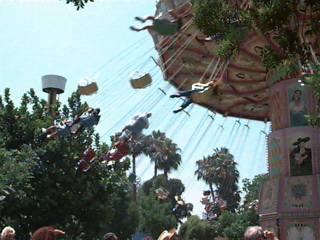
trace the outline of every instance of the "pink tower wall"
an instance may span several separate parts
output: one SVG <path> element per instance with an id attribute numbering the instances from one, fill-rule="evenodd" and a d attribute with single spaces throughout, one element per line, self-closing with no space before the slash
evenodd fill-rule
<path id="1" fill-rule="evenodd" d="M 313 240 L 320 239 L 319 223 L 320 207 L 320 195 L 319 191 L 320 187 L 319 165 L 320 153 L 319 149 L 320 129 L 314 128 L 308 125 L 306 120 L 303 115 L 314 112 L 318 103 L 313 91 L 310 87 L 304 86 L 295 78 L 276 82 L 270 86 L 270 116 L 272 125 L 271 127 L 272 131 L 268 136 L 268 162 L 270 178 L 261 188 L 259 208 L 260 221 L 262 226 L 275 231 L 281 240 L 292 240 L 296 239 Z M 296 101 L 292 101 L 295 97 Z"/>

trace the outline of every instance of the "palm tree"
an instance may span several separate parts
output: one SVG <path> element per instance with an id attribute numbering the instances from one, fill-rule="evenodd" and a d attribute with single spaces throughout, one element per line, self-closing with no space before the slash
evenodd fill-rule
<path id="1" fill-rule="evenodd" d="M 145 153 L 150 157 L 151 161 L 155 163 L 154 174 L 155 178 L 157 175 L 157 170 L 163 170 L 166 181 L 168 178 L 168 174 L 173 170 L 179 169 L 178 168 L 181 163 L 181 156 L 179 153 L 180 150 L 177 145 L 164 135 L 166 134 L 159 131 L 153 131 L 152 134 L 146 137 L 146 143 L 149 147 Z"/>
<path id="2" fill-rule="evenodd" d="M 134 183 L 133 184 L 133 200 L 136 201 L 136 162 L 136 157 L 144 153 L 144 152 L 147 147 L 146 142 L 146 136 L 142 134 L 136 140 L 132 141 L 130 145 L 131 149 L 132 161 L 132 174 L 134 175 L 135 179 Z"/>
<path id="3" fill-rule="evenodd" d="M 239 173 L 236 167 L 237 164 L 234 160 L 234 158 L 227 148 L 223 148 L 219 149 L 215 149 L 213 154 L 200 160 L 196 162 L 198 168 L 195 172 L 198 180 L 203 180 L 209 185 L 212 196 L 214 197 L 213 184 L 216 186 L 218 195 L 221 195 L 224 200 L 227 200 L 228 204 L 228 208 L 232 210 L 236 208 L 240 199 L 238 188 L 237 184 L 239 180 Z"/>
<path id="4" fill-rule="evenodd" d="M 218 149 L 213 150 L 215 151 L 213 155 L 212 156 L 214 160 L 214 166 L 216 170 L 215 173 L 217 174 L 217 178 L 219 186 L 218 188 L 218 192 L 221 193 L 225 190 L 223 189 L 228 186 L 231 182 L 238 183 L 239 177 L 239 173 L 237 169 L 236 168 L 237 163 L 234 161 L 234 157 L 229 151 L 227 148 L 221 148 L 220 150 Z"/>
<path id="5" fill-rule="evenodd" d="M 214 176 L 214 174 L 211 174 L 212 170 L 211 165 L 211 160 L 212 160 L 211 156 L 207 156 L 209 157 L 203 157 L 203 159 L 196 161 L 197 169 L 195 172 L 195 175 L 197 175 L 197 180 L 201 180 L 205 181 L 205 183 L 209 185 L 212 197 L 214 197 L 214 193 L 213 188 L 214 181 L 211 176 Z"/>
<path id="6" fill-rule="evenodd" d="M 158 168 L 157 165 L 158 161 L 161 157 L 160 149 L 161 150 L 163 146 L 163 140 L 166 138 L 165 133 L 160 132 L 160 130 L 157 131 L 154 131 L 149 135 L 145 138 L 148 146 L 148 149 L 146 149 L 145 154 L 149 156 L 151 160 L 152 163 L 153 161 L 155 165 L 154 168 L 154 177 L 156 177 Z"/>
<path id="7" fill-rule="evenodd" d="M 161 148 L 160 151 L 160 157 L 158 160 L 157 168 L 164 171 L 164 175 L 166 180 L 168 180 L 168 173 L 169 173 L 173 170 L 177 170 L 179 166 L 181 163 L 181 156 L 179 153 L 180 149 L 178 147 L 171 139 L 167 138 L 165 138 L 163 142 L 162 150 Z"/>
<path id="8" fill-rule="evenodd" d="M 228 202 L 228 210 L 232 210 L 236 209 L 240 200 L 239 189 L 238 191 L 239 172 L 236 167 L 237 163 L 234 160 L 234 158 L 227 148 L 222 148 L 220 149 L 215 149 L 214 157 L 217 161 L 217 166 L 220 166 L 219 185 L 217 186 L 217 190 L 218 194 L 222 196 L 222 198 Z"/>

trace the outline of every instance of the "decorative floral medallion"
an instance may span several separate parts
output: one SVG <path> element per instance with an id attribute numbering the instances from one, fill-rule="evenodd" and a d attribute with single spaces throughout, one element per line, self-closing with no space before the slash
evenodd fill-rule
<path id="1" fill-rule="evenodd" d="M 314 204 L 311 179 L 312 178 L 300 176 L 302 177 L 292 177 L 289 179 L 285 180 L 284 199 L 284 207 L 288 209 L 289 208 L 293 208 L 304 209 L 310 207 L 312 207 Z"/>

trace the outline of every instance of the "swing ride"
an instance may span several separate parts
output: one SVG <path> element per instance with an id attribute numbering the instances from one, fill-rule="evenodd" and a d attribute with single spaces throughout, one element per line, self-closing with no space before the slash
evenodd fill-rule
<path id="1" fill-rule="evenodd" d="M 176 173 L 176 177 L 183 177 L 189 170 L 189 174 L 194 175 L 194 160 L 210 153 L 212 149 L 225 142 L 225 145 L 232 150 L 234 149 L 233 141 L 237 142 L 240 137 L 240 131 L 231 130 L 226 126 L 232 123 L 229 121 L 241 121 L 238 119 L 224 119 L 208 110 L 201 113 L 191 114 L 198 109 L 193 109 L 193 105 L 180 114 L 172 115 L 172 110 L 180 99 L 170 99 L 169 95 L 175 93 L 170 81 L 163 81 L 162 74 L 158 66 L 161 61 L 154 61 L 157 57 L 153 46 L 148 50 L 142 49 L 149 37 L 148 35 L 135 43 L 92 73 L 85 77 L 99 84 L 99 91 L 95 94 L 91 95 L 87 100 L 90 104 L 100 107 L 104 112 L 107 105 L 108 117 L 103 117 L 101 123 L 97 127 L 99 132 L 101 132 L 101 138 L 106 139 L 124 126 L 131 116 L 137 113 L 150 112 L 155 113 L 151 120 L 149 129 L 160 129 L 165 132 L 168 137 L 172 139 L 185 139 L 185 143 L 181 143 L 182 157 L 185 159 L 182 165 Z M 140 72 L 142 76 L 147 73 L 152 79 L 152 84 L 146 85 L 148 88 L 134 88 L 131 83 L 132 75 L 135 71 Z M 139 169 L 139 178 L 144 178 L 151 172 L 152 164 L 142 156 L 138 156 L 137 161 L 137 169 Z M 255 133 L 248 130 L 239 142 L 238 146 L 242 151 L 246 152 L 245 140 L 249 138 L 253 138 Z M 264 156 L 264 143 L 259 141 L 255 144 L 256 154 L 254 157 L 259 159 Z M 195 179 L 191 178 L 187 178 L 187 185 L 188 189 L 193 189 Z M 128 56 L 135 56 L 134 60 L 129 60 L 129 63 L 123 63 Z M 194 98 L 196 103 L 203 101 L 203 96 L 199 95 L 199 101 Z M 240 151 L 236 158 L 240 161 L 242 152 Z M 122 115 L 117 115 L 117 109 L 121 109 Z M 186 138 L 185 133 L 186 128 L 190 134 Z M 259 163 L 254 163 L 255 168 L 259 169 Z M 264 131 L 267 131 L 267 124 L 264 124 Z M 187 26 L 181 31 L 189 31 Z M 179 75 L 179 70 L 171 76 Z M 178 69 L 182 70 L 184 66 L 182 64 Z M 157 48 L 161 47 L 160 43 L 154 47 Z M 151 36 L 156 37 L 155 33 L 151 33 Z M 141 63 L 141 59 L 145 59 L 145 62 Z M 100 126 L 105 127 L 99 131 Z M 179 54 L 184 54 L 182 49 Z M 171 65 L 175 65 L 174 60 Z M 262 136 L 261 141 L 265 138 Z M 256 123 L 251 122 L 251 125 Z"/>
<path id="2" fill-rule="evenodd" d="M 263 185 L 259 207 L 260 221 L 261 225 L 270 229 L 277 233 L 281 239 L 292 239 L 292 232 L 299 228 L 304 228 L 311 231 L 312 239 L 320 234 L 317 226 L 320 212 L 319 199 L 319 184 L 315 184 L 319 170 L 319 151 L 320 129 L 314 130 L 311 126 L 307 126 L 304 115 L 316 111 L 317 101 L 311 88 L 301 85 L 300 79 L 303 69 L 298 65 L 292 69 L 285 65 L 267 71 L 260 53 L 266 46 L 283 55 L 282 51 L 274 39 L 277 33 L 273 32 L 264 33 L 257 28 L 250 29 L 237 46 L 238 50 L 228 59 L 221 59 L 215 53 L 220 45 L 212 38 L 208 38 L 197 29 L 191 21 L 183 21 L 186 29 L 173 37 L 163 36 L 154 32 L 152 37 L 159 55 L 158 63 L 161 68 L 164 78 L 179 91 L 186 91 L 191 89 L 193 84 L 215 82 L 218 86 L 218 93 L 209 95 L 195 103 L 212 111 L 223 115 L 267 122 L 272 121 L 272 131 L 269 135 L 269 151 L 268 160 L 270 179 Z M 288 28 L 295 29 L 302 34 L 301 41 L 311 46 L 312 61 L 318 63 L 320 53 L 318 48 L 319 34 L 308 35 L 308 26 L 306 22 L 312 15 L 302 7 L 296 10 L 300 12 L 296 17 L 290 16 L 292 20 Z M 173 8 L 178 9 L 182 2 L 177 0 L 163 0 L 158 3 L 156 14 L 168 15 L 168 10 Z M 245 143 L 250 128 L 249 123 L 243 125 L 241 132 Z M 302 168 L 302 160 L 308 165 L 308 170 L 297 175 L 297 168 Z M 250 9 L 250 1 L 237 1 L 241 8 Z M 302 151 L 305 156 L 309 152 L 313 152 L 312 156 L 302 158 L 295 155 Z M 298 188 L 305 188 L 305 194 L 298 196 Z M 240 128 L 240 122 L 234 122 L 233 130 L 238 123 L 237 133 Z M 297 104 L 304 107 L 297 111 Z M 305 144 L 301 145 L 301 139 L 305 139 Z M 301 102 L 302 97 L 307 104 Z M 224 129 L 221 124 L 221 133 Z M 266 132 L 261 130 L 261 134 Z M 281 229 L 280 233 L 276 229 Z"/>
<path id="3" fill-rule="evenodd" d="M 87 95 L 82 98 L 89 102 L 89 106 L 96 106 L 101 108 L 102 112 L 101 122 L 97 128 L 101 134 L 103 141 L 108 140 L 109 134 L 121 129 L 123 125 L 122 119 L 126 122 L 133 114 L 147 112 L 151 111 L 154 115 L 150 124 L 150 131 L 154 129 L 159 129 L 168 132 L 168 136 L 177 138 L 182 135 L 187 141 L 186 145 L 182 142 L 181 147 L 187 160 L 185 165 L 177 173 L 183 180 L 183 176 L 186 171 L 193 167 L 194 161 L 200 158 L 198 155 L 205 154 L 210 154 L 211 150 L 220 141 L 224 142 L 223 134 L 228 130 L 227 124 L 233 124 L 233 119 L 229 119 L 228 122 L 220 122 L 218 115 L 213 122 L 211 112 L 200 112 L 201 116 L 200 122 L 196 119 L 197 109 L 191 106 L 187 109 L 188 115 L 183 112 L 175 117 L 171 112 L 180 101 L 180 99 L 169 99 L 169 95 L 173 88 L 166 82 L 159 81 L 158 73 L 149 66 L 140 69 L 147 69 L 149 74 L 154 80 L 151 84 L 158 87 L 153 89 L 151 85 L 147 88 L 140 91 L 138 93 L 143 95 L 143 101 L 136 101 L 137 89 L 124 88 L 130 84 L 129 74 L 124 74 L 121 68 L 117 74 L 108 74 L 109 76 L 95 79 L 93 75 L 89 77 L 96 82 L 99 87 L 98 94 Z M 139 178 L 146 177 L 151 172 L 153 167 L 149 160 L 144 160 L 141 155 L 137 160 L 137 166 L 141 169 L 137 174 Z M 188 180 L 185 185 L 187 189 L 198 186 L 192 171 L 188 176 Z M 118 118 L 114 117 L 116 109 L 125 109 L 130 102 L 134 102 L 134 106 L 130 106 L 130 111 L 122 110 Z M 85 167 L 82 169 L 89 171 L 88 174 L 94 174 L 94 167 L 89 170 Z M 193 195 L 197 195 L 197 191 L 191 190 Z M 125 65 L 126 68 L 132 67 L 130 63 Z M 140 66 L 134 65 L 133 69 L 139 69 Z M 263 153 L 263 149 L 260 146 L 259 152 Z M 217 134 L 213 134 L 217 128 Z M 146 92 L 145 96 L 141 91 Z M 114 91 L 118 95 L 113 95 Z M 141 55 L 141 52 L 135 56 Z M 112 64 L 118 61 L 116 59 Z M 116 122 L 112 121 L 116 118 Z M 145 49 L 142 53 L 145 54 Z M 174 175 L 169 176 L 174 178 Z M 81 153 L 78 157 L 81 157 Z"/>
<path id="4" fill-rule="evenodd" d="M 291 94 L 298 88 L 307 104 L 309 113 L 316 109 L 316 99 L 309 88 L 303 88 L 298 81 L 301 72 L 299 68 L 290 71 L 285 67 L 267 71 L 260 55 L 262 48 L 268 46 L 279 52 L 278 46 L 272 39 L 274 32 L 268 36 L 256 29 L 249 30 L 243 40 L 239 50 L 228 60 L 221 59 L 214 54 L 219 45 L 197 30 L 190 19 L 183 19 L 183 28 L 174 36 L 163 36 L 154 32 L 149 32 L 154 42 L 158 56 L 157 65 L 162 69 L 160 74 L 153 68 L 148 72 L 153 83 L 147 76 L 147 81 L 136 87 L 131 84 L 131 90 L 123 87 L 123 81 L 103 81 L 99 86 L 102 95 L 108 93 L 109 102 L 101 98 L 93 98 L 96 105 L 101 106 L 108 104 L 109 118 L 113 119 L 112 113 L 120 106 L 125 114 L 118 119 L 101 137 L 105 137 L 119 129 L 132 114 L 139 112 L 153 112 L 162 114 L 155 114 L 150 125 L 164 130 L 170 138 L 174 138 L 181 133 L 181 129 L 188 129 L 188 136 L 181 147 L 184 163 L 177 173 L 178 178 L 183 173 L 195 173 L 190 167 L 191 160 L 195 158 L 195 149 L 201 146 L 202 154 L 207 154 L 208 150 L 220 143 L 224 133 L 228 135 L 227 139 L 224 138 L 226 146 L 234 149 L 235 154 L 240 162 L 242 155 L 245 151 L 246 143 L 252 130 L 253 120 L 267 122 L 272 120 L 272 131 L 269 135 L 268 146 L 268 167 L 270 179 L 262 188 L 259 212 L 261 216 L 261 224 L 266 227 L 288 229 L 297 224 L 315 229 L 317 223 L 312 211 L 319 213 L 319 206 L 313 203 L 318 202 L 319 194 L 311 194 L 318 192 L 316 177 L 318 171 L 318 148 L 316 144 L 320 137 L 319 131 L 314 132 L 309 126 L 291 126 L 289 105 Z M 196 117 L 192 114 L 194 104 L 189 107 L 183 112 L 172 116 L 173 104 L 178 105 L 179 99 L 169 99 L 167 95 L 173 87 L 180 91 L 186 91 L 191 89 L 194 83 L 205 84 L 213 82 L 219 87 L 216 93 L 210 88 L 202 94 L 192 98 L 193 102 L 207 109 L 203 115 L 197 117 L 196 124 L 189 123 Z M 304 139 L 307 137 L 314 140 L 306 144 L 313 150 L 312 171 L 314 175 L 294 177 L 290 175 L 291 159 L 287 158 L 298 138 Z M 243 159 L 249 162 L 255 168 L 264 153 L 264 140 L 268 132 L 267 125 L 256 135 L 257 139 L 254 147 L 253 160 Z M 157 4 L 156 15 L 161 14 L 169 17 L 167 12 L 171 9 L 177 9 L 186 1 L 164 0 Z M 289 197 L 290 191 L 294 191 L 296 181 L 307 189 L 310 194 L 299 200 L 293 196 Z M 128 64 L 141 70 L 136 61 L 147 54 L 136 53 L 137 58 Z M 125 68 L 118 70 L 118 80 L 128 79 Z M 150 169 L 151 164 L 142 164 L 140 178 Z M 211 112 L 238 119 L 227 118 L 219 122 L 219 117 L 211 116 Z M 313 47 L 319 39 L 319 35 L 308 38 Z M 285 229 L 281 234 L 281 239 L 288 239 L 288 233 Z M 244 0 L 240 7 L 250 8 L 250 3 Z M 276 194 L 284 192 L 289 196 L 285 199 Z M 93 73 L 102 77 L 104 69 L 99 69 L 100 73 Z M 137 159 L 137 168 L 142 160 L 143 156 Z M 300 208 L 296 207 L 296 201 L 301 201 Z M 144 90 L 137 96 L 136 90 Z M 187 187 L 194 180 L 190 178 Z M 108 89 L 117 89 L 116 93 Z M 113 62 L 118 64 L 121 59 Z M 313 234 L 318 235 L 318 229 Z M 162 82 L 162 75 L 166 81 Z M 143 70 L 148 68 L 145 64 Z M 130 100 L 135 97 L 135 101 Z M 307 183 L 311 183 L 310 188 Z"/>

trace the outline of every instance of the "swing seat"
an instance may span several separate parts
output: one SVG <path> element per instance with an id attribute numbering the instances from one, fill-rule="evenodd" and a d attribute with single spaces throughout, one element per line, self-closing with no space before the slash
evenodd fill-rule
<path id="1" fill-rule="evenodd" d="M 92 149 L 88 149 L 84 152 L 83 157 L 83 159 L 87 161 L 91 162 L 91 160 L 95 157 L 95 153 Z"/>
<path id="2" fill-rule="evenodd" d="M 152 80 L 152 79 L 149 73 L 145 73 L 144 75 L 140 76 L 136 77 L 138 78 L 133 78 L 130 80 L 131 86 L 135 89 L 141 89 L 146 87 L 151 84 Z"/>
<path id="3" fill-rule="evenodd" d="M 78 91 L 79 91 L 81 95 L 92 95 L 92 94 L 97 92 L 98 91 L 98 87 L 96 83 L 97 82 L 93 82 L 85 86 L 78 86 Z"/>
<path id="4" fill-rule="evenodd" d="M 85 173 L 86 172 L 90 169 L 91 165 L 85 160 L 83 159 L 79 161 L 78 164 L 77 169 L 80 171 Z"/>
<path id="5" fill-rule="evenodd" d="M 213 95 L 213 91 L 212 87 L 209 87 L 204 90 L 200 92 L 195 92 L 191 94 L 192 101 L 195 103 L 204 103 L 211 99 L 212 95 Z"/>
<path id="6" fill-rule="evenodd" d="M 205 196 L 206 197 L 201 198 L 200 202 L 201 200 L 201 203 L 205 205 L 210 203 L 210 201 L 209 197 Z"/>
<path id="7" fill-rule="evenodd" d="M 156 194 L 158 198 L 159 199 L 163 199 L 167 198 L 170 192 L 167 190 L 161 187 L 160 188 L 155 190 Z"/>
<path id="8" fill-rule="evenodd" d="M 78 91 L 79 91 L 81 95 L 92 95 L 92 94 L 97 92 L 98 91 L 98 87 L 96 82 L 92 82 L 92 80 L 91 80 L 86 77 L 81 79 L 80 79 L 78 83 L 79 83 L 78 87 Z"/>

